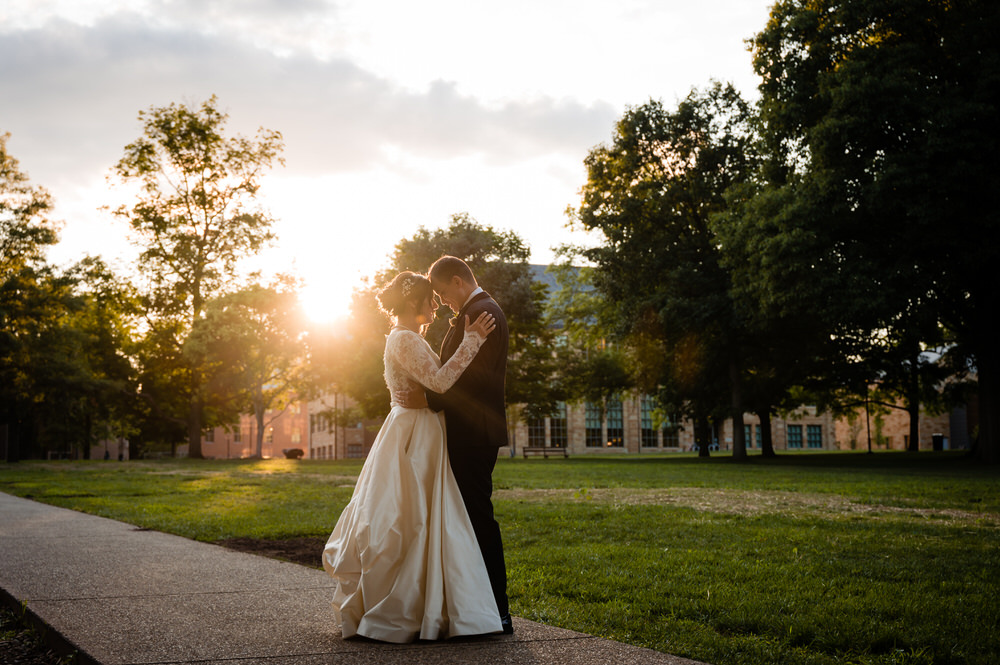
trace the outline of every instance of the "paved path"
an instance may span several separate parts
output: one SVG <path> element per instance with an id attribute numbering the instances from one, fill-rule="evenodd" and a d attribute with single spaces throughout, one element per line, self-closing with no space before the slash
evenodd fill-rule
<path id="1" fill-rule="evenodd" d="M 50 637 L 59 646 L 78 650 L 80 662 L 104 665 L 139 664 L 313 665 L 481 663 L 516 665 L 621 663 L 631 665 L 692 665 L 696 662 L 514 617 L 515 635 L 393 645 L 360 639 L 343 640 L 329 603 L 334 583 L 323 571 L 232 550 L 0 493 L 0 600 L 9 604 L 25 603 L 32 617 L 50 628 Z"/>

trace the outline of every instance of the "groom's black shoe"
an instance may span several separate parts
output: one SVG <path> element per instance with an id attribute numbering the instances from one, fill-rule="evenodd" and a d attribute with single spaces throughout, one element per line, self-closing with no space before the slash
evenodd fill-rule
<path id="1" fill-rule="evenodd" d="M 505 614 L 501 619 L 503 634 L 510 635 L 514 633 L 512 621 L 510 614 Z"/>

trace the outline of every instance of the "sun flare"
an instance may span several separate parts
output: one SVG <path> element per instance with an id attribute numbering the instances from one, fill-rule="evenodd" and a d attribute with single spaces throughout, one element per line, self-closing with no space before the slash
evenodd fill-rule
<path id="1" fill-rule="evenodd" d="M 350 315 L 350 309 L 352 290 L 352 285 L 337 284 L 335 288 L 333 285 L 314 283 L 307 283 L 299 290 L 299 301 L 305 315 L 310 322 L 325 324 L 347 319 Z"/>

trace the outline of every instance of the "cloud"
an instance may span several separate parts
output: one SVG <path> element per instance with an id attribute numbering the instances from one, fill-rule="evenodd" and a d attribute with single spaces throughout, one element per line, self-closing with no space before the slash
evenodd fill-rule
<path id="1" fill-rule="evenodd" d="M 608 104 L 590 104 L 545 98 L 492 105 L 460 93 L 454 84 L 438 80 L 422 91 L 406 90 L 341 58 L 321 59 L 302 52 L 287 56 L 228 34 L 212 34 L 181 28 L 176 20 L 168 27 L 151 25 L 149 16 L 120 13 L 83 25 L 55 18 L 36 28 L 0 33 L 0 130 L 12 132 L 12 150 L 24 150 L 22 161 L 37 182 L 40 176 L 71 180 L 96 170 L 105 172 L 121 157 L 123 147 L 142 131 L 136 117 L 139 110 L 174 102 L 199 103 L 214 93 L 231 116 L 231 130 L 251 134 L 260 126 L 281 131 L 285 136 L 287 165 L 291 172 L 334 173 L 375 167 L 385 159 L 385 147 L 442 160 L 480 154 L 503 165 L 552 153 L 571 154 L 581 160 L 587 149 L 609 135 L 617 112 Z M 257 0 L 256 18 L 277 12 L 277 2 Z M 298 0 L 305 10 L 319 10 L 320 2 Z M 179 8 L 203 6 L 186 1 Z"/>

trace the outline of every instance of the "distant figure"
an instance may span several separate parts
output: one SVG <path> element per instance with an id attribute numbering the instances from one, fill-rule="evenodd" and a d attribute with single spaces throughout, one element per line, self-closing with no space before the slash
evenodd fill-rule
<path id="1" fill-rule="evenodd" d="M 104 453 L 103 459 L 106 460 L 110 460 L 110 453 L 108 449 L 106 449 Z"/>
<path id="2" fill-rule="evenodd" d="M 421 275 L 403 271 L 377 295 L 383 310 L 394 318 L 394 324 L 386 340 L 384 356 L 386 383 L 392 396 L 392 408 L 376 438 L 349 503 L 340 516 L 323 552 L 323 568 L 338 581 L 333 601 L 345 638 L 357 635 L 396 643 L 502 632 L 503 628 L 491 590 L 491 581 L 445 445 L 445 416 L 428 409 L 422 387 L 442 393 L 453 387 L 473 361 L 496 326 L 493 315 L 482 311 L 471 324 L 467 315 L 454 352 L 443 365 L 420 333 L 433 320 L 436 307 L 430 281 Z M 396 398 L 398 394 L 419 395 L 423 404 L 411 409 Z"/>

